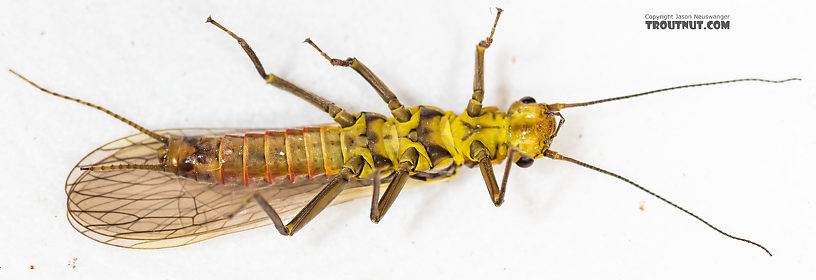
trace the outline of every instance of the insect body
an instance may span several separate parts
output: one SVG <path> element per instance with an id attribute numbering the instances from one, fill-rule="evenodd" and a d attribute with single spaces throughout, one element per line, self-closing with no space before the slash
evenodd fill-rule
<path id="1" fill-rule="evenodd" d="M 281 235 L 293 235 L 328 206 L 365 195 L 361 186 L 370 185 L 372 191 L 371 220 L 376 223 L 385 215 L 408 180 L 435 180 L 453 177 L 459 165 L 479 166 L 492 202 L 497 206 L 503 204 L 511 162 L 526 168 L 536 159 L 544 157 L 571 162 L 620 179 L 664 201 L 699 220 L 724 235 L 765 248 L 754 242 L 727 234 L 688 211 L 621 176 L 560 154 L 549 148 L 565 120 L 559 111 L 566 108 L 584 106 L 682 88 L 748 81 L 779 83 L 797 79 L 775 81 L 760 79 L 744 79 L 680 86 L 631 95 L 582 103 L 556 104 L 537 103 L 530 96 L 514 102 L 506 112 L 493 107 L 482 107 L 484 54 L 492 43 L 492 37 L 501 12 L 499 8 L 490 36 L 477 45 L 473 94 L 464 112 L 458 113 L 429 106 L 405 107 L 388 87 L 361 62 L 354 58 L 342 60 L 329 57 L 309 39 L 305 40 L 333 65 L 352 68 L 368 81 L 392 111 L 389 117 L 370 112 L 352 113 L 319 96 L 265 71 L 255 53 L 244 40 L 210 18 L 206 20 L 237 40 L 267 83 L 300 97 L 330 115 L 338 125 L 252 132 L 236 130 L 180 129 L 151 131 L 101 107 L 47 90 L 11 71 L 44 92 L 98 109 L 134 127 L 142 133 L 114 141 L 89 154 L 72 171 L 66 183 L 69 219 L 76 229 L 95 240 L 112 245 L 133 248 L 158 248 L 184 245 L 221 235 L 273 223 Z M 491 164 L 505 162 L 504 177 L 499 185 Z M 389 184 L 381 197 L 380 184 Z M 293 216 L 291 222 L 284 223 L 283 218 Z"/>

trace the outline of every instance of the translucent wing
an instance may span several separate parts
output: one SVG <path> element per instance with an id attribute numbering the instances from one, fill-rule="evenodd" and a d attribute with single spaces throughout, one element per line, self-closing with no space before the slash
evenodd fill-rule
<path id="1" fill-rule="evenodd" d="M 293 183 L 287 181 L 258 188 L 251 188 L 241 185 L 228 185 L 204 183 L 176 176 L 170 173 L 146 170 L 80 171 L 81 166 L 121 164 L 158 164 L 157 151 L 163 144 L 143 134 L 137 134 L 111 142 L 90 153 L 73 168 L 66 182 L 68 217 L 73 227 L 83 234 L 97 241 L 115 246 L 131 248 L 160 248 L 180 246 L 197 242 L 221 235 L 250 229 L 270 224 L 270 220 L 262 209 L 249 198 L 252 193 L 258 192 L 277 210 L 285 221 L 304 206 L 318 192 L 327 179 L 320 176 L 312 180 L 300 178 Z M 191 136 L 204 135 L 219 135 L 246 131 L 233 129 L 170 129 L 156 132 L 165 135 Z M 366 189 L 358 186 L 343 192 L 333 204 L 345 202 L 366 195 Z"/>

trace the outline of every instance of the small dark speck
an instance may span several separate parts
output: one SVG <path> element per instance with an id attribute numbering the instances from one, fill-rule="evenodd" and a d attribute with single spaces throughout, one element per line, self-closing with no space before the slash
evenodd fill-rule
<path id="1" fill-rule="evenodd" d="M 505 267 L 502 269 L 505 271 L 508 269 Z"/>
<path id="2" fill-rule="evenodd" d="M 35 269 L 35 265 L 30 265 L 30 270 L 34 270 Z"/>
<path id="3" fill-rule="evenodd" d="M 39 35 L 41 36 L 44 36 L 45 34 L 45 32 L 43 31 L 42 32 L 41 31 Z"/>
<path id="4" fill-rule="evenodd" d="M 579 134 L 578 137 L 580 139 L 584 136 L 581 134 Z"/>

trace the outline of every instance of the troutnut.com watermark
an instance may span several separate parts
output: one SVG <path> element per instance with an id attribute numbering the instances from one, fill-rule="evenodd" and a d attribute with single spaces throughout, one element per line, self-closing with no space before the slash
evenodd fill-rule
<path id="1" fill-rule="evenodd" d="M 658 30 L 725 30 L 730 29 L 730 21 L 731 15 L 719 14 L 647 14 L 645 14 L 645 23 L 647 29 Z"/>

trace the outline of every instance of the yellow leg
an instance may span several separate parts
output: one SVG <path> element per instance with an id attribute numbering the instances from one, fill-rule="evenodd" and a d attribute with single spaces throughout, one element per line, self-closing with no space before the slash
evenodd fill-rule
<path id="1" fill-rule="evenodd" d="M 347 127 L 353 125 L 356 120 L 352 114 L 339 107 L 332 102 L 318 95 L 301 88 L 283 79 L 272 74 L 267 74 L 264 69 L 257 56 L 245 40 L 227 29 L 208 16 L 207 22 L 211 23 L 220 29 L 226 32 L 238 42 L 247 54 L 254 65 L 257 71 L 266 82 L 278 88 L 291 93 L 305 100 L 327 113 L 339 124 L 343 127 Z"/>
<path id="2" fill-rule="evenodd" d="M 476 117 L 481 115 L 481 111 L 484 94 L 484 51 L 494 42 L 492 37 L 495 31 L 498 20 L 503 10 L 497 7 L 497 13 L 493 27 L 489 36 L 478 44 L 476 50 L 475 69 L 475 73 L 472 98 L 470 99 L 466 109 L 467 114 L 472 117 Z"/>
<path id="3" fill-rule="evenodd" d="M 351 178 L 359 176 L 363 169 L 364 163 L 362 156 L 355 156 L 348 160 L 338 174 L 334 175 L 330 181 L 288 224 L 284 225 L 282 219 L 266 200 L 258 193 L 254 194 L 253 197 L 270 218 L 280 234 L 287 236 L 291 236 L 302 228 L 323 210 L 344 190 L 346 185 Z"/>
<path id="4" fill-rule="evenodd" d="M 404 107 L 392 91 L 386 86 L 384 82 L 377 77 L 374 73 L 361 62 L 355 58 L 347 58 L 346 60 L 342 60 L 330 57 L 324 52 L 309 38 L 304 41 L 313 47 L 334 66 L 350 67 L 363 77 L 375 90 L 388 105 L 395 119 L 400 122 L 406 122 L 410 120 L 411 114 Z"/>
<path id="5" fill-rule="evenodd" d="M 399 168 L 382 197 L 379 196 L 380 188 L 379 180 L 376 177 L 374 181 L 370 217 L 371 221 L 375 223 L 379 222 L 391 206 L 407 181 L 410 170 L 416 166 L 419 155 L 415 148 L 409 148 L 400 158 Z"/>
<path id="6" fill-rule="evenodd" d="M 478 160 L 478 161 L 483 178 L 487 186 L 488 191 L 492 201 L 496 207 L 503 205 L 509 172 L 509 167 L 513 156 L 512 152 L 508 156 L 508 160 L 501 186 L 500 188 L 498 184 L 492 166 L 491 158 L 489 157 L 487 148 L 479 141 L 472 141 L 471 148 L 472 157 Z"/>

